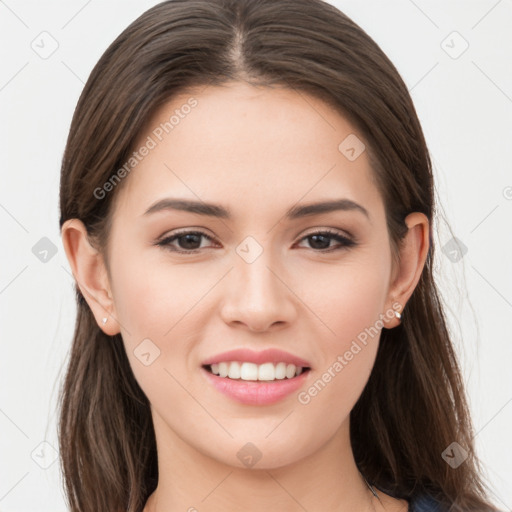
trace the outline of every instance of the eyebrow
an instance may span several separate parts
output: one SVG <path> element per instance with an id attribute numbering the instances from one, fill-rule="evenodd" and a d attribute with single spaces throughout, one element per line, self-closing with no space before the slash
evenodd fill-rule
<path id="1" fill-rule="evenodd" d="M 184 199 L 165 198 L 156 202 L 147 209 L 143 216 L 164 210 L 177 210 L 202 215 L 225 219 L 232 219 L 231 211 L 221 205 L 199 201 Z M 325 213 L 336 211 L 356 211 L 360 212 L 370 219 L 368 211 L 361 205 L 349 199 L 338 199 L 300 205 L 295 205 L 286 212 L 285 217 L 290 220 Z"/>

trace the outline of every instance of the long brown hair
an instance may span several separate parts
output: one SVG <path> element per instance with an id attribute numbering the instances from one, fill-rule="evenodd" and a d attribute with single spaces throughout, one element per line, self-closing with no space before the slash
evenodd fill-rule
<path id="1" fill-rule="evenodd" d="M 108 243 L 114 201 L 127 178 L 101 199 L 96 193 L 128 159 L 154 111 L 173 96 L 197 85 L 219 85 L 236 79 L 263 86 L 282 86 L 320 98 L 334 107 L 360 130 L 371 157 L 373 173 L 384 201 L 390 241 L 396 250 L 407 229 L 403 219 L 412 211 L 424 212 L 432 227 L 435 197 L 430 157 L 411 97 L 397 70 L 375 42 L 360 27 L 333 6 L 320 0 L 170 0 L 152 7 L 124 30 L 105 52 L 90 74 L 75 111 L 62 163 L 60 191 L 60 228 L 67 219 L 80 218 L 108 264 Z M 351 440 L 357 465 L 369 482 L 398 498 L 409 499 L 426 491 L 453 510 L 476 511 L 498 510 L 489 503 L 474 448 L 472 427 L 460 372 L 433 274 L 434 245 L 431 231 L 431 247 L 419 282 L 405 308 L 402 324 L 390 330 L 383 329 L 375 365 L 368 382 L 351 413 Z M 60 394 L 59 441 L 65 488 L 72 512 L 140 512 L 158 480 L 156 443 L 148 400 L 133 376 L 120 335 L 106 336 L 98 326 L 86 301 L 75 283 L 78 311 L 68 369 Z M 441 454 L 455 441 L 468 452 L 468 457 L 456 470 L 446 463 Z"/>

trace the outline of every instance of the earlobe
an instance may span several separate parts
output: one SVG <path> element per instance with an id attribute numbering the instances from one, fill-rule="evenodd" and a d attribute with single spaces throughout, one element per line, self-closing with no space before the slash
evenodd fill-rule
<path id="1" fill-rule="evenodd" d="M 426 215 L 420 212 L 413 212 L 406 217 L 405 222 L 408 228 L 408 231 L 404 238 L 400 247 L 400 260 L 396 271 L 393 276 L 393 280 L 390 284 L 389 295 L 393 310 L 397 311 L 397 304 L 400 305 L 399 313 L 405 316 L 407 312 L 401 313 L 417 285 L 424 267 L 428 253 L 430 241 L 430 226 L 429 221 Z M 400 323 L 401 319 L 395 316 L 386 326 L 388 329 L 394 327 Z"/>
<path id="2" fill-rule="evenodd" d="M 104 332 L 109 335 L 115 335 L 120 331 L 116 317 L 114 304 L 107 272 L 102 254 L 96 248 L 91 245 L 87 235 L 87 230 L 83 222 L 78 219 L 70 219 L 62 225 L 61 233 L 64 249 L 74 277 L 81 292 L 94 315 L 97 323 Z M 106 322 L 102 321 L 107 318 Z"/>

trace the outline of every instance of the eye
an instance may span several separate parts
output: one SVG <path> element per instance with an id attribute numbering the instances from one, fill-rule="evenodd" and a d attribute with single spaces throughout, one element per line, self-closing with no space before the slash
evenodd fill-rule
<path id="1" fill-rule="evenodd" d="M 166 248 L 173 251 L 184 253 L 194 253 L 201 249 L 201 238 L 206 238 L 209 240 L 214 240 L 205 233 L 200 231 L 181 231 L 183 232 L 176 233 L 157 242 L 156 245 Z M 178 241 L 178 248 L 172 245 L 173 241 Z"/>
<path id="2" fill-rule="evenodd" d="M 203 238 L 213 241 L 213 238 L 201 231 L 182 231 L 164 238 L 156 243 L 157 246 L 164 247 L 172 251 L 183 254 L 196 253 L 202 249 L 201 240 Z M 311 233 L 301 239 L 300 241 L 308 240 L 312 249 L 316 252 L 329 252 L 355 246 L 356 242 L 350 238 L 342 235 L 338 232 L 327 229 L 320 231 Z M 331 247 L 332 239 L 339 243 L 337 246 Z M 177 246 L 173 244 L 177 241 Z"/>
<path id="3" fill-rule="evenodd" d="M 335 231 L 327 229 L 327 230 L 320 231 L 311 233 L 301 239 L 301 240 L 308 240 L 313 249 L 317 249 L 317 252 L 329 252 L 345 248 L 351 247 L 356 245 L 356 242 L 350 238 L 346 237 Z M 330 247 L 330 242 L 333 240 L 337 241 L 339 245 L 334 247 Z"/>

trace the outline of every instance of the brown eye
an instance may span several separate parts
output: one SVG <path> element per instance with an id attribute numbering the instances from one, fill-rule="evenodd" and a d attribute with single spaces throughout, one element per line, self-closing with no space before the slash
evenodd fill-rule
<path id="1" fill-rule="evenodd" d="M 302 240 L 308 240 L 311 248 L 321 252 L 328 252 L 343 248 L 351 247 L 355 245 L 355 242 L 351 239 L 342 235 L 337 232 L 326 230 L 328 231 L 323 231 L 312 233 L 302 238 Z M 332 239 L 338 242 L 338 246 L 332 247 L 331 246 Z"/>
<path id="2" fill-rule="evenodd" d="M 155 244 L 159 246 L 178 253 L 196 253 L 205 248 L 201 246 L 202 239 L 213 241 L 212 237 L 201 231 L 183 231 L 166 237 Z M 311 233 L 301 239 L 301 241 L 307 240 L 311 248 L 318 252 L 329 252 L 357 245 L 355 241 L 334 231 L 325 230 Z M 338 243 L 334 247 L 330 245 L 333 240 Z"/>
<path id="3" fill-rule="evenodd" d="M 205 247 L 201 247 L 201 243 L 202 237 L 211 240 L 213 239 L 201 231 L 187 231 L 174 234 L 163 239 L 156 244 L 156 245 L 167 248 L 172 251 L 187 253 L 191 252 L 195 252 Z M 176 240 L 178 247 L 172 245 Z"/>

